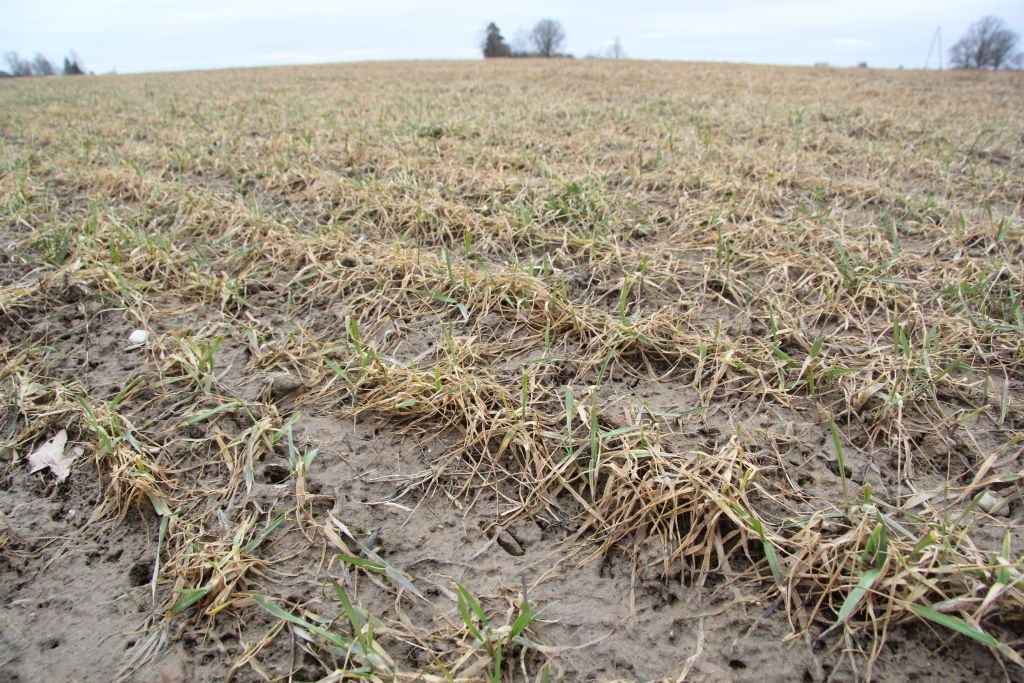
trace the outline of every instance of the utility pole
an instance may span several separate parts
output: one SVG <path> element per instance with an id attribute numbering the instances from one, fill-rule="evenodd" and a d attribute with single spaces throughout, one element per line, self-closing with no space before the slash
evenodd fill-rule
<path id="1" fill-rule="evenodd" d="M 939 71 L 943 70 L 942 43 L 941 26 L 939 26 L 933 36 L 930 46 L 928 56 L 926 60 L 924 68 L 927 69 L 930 63 L 931 56 L 934 51 L 937 43 L 938 47 L 938 55 Z"/>

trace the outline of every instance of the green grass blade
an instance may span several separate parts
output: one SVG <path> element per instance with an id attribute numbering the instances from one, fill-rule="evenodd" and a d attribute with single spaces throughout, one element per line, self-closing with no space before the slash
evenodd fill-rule
<path id="1" fill-rule="evenodd" d="M 268 524 L 259 534 L 248 542 L 242 549 L 245 554 L 249 554 L 253 551 L 265 540 L 268 535 L 274 531 L 277 527 L 281 525 L 286 518 L 286 514 L 282 513 Z"/>
<path id="2" fill-rule="evenodd" d="M 1018 665 L 1024 666 L 1024 661 L 1019 654 L 997 638 L 987 633 L 958 617 L 944 614 L 926 606 L 915 604 L 910 604 L 909 609 L 918 616 L 929 621 L 979 642 L 997 651 Z"/>
<path id="3" fill-rule="evenodd" d="M 201 412 L 186 420 L 186 425 L 194 425 L 202 423 L 223 412 L 239 406 L 239 402 L 235 401 L 231 401 L 208 410 Z"/>
<path id="4" fill-rule="evenodd" d="M 337 558 L 356 567 L 377 573 L 386 573 L 386 565 L 366 559 L 338 553 Z"/>
<path id="5" fill-rule="evenodd" d="M 881 574 L 881 569 L 875 568 L 864 573 L 856 586 L 851 590 L 840 609 L 837 615 L 837 623 L 844 623 L 855 612 L 864 598 Z"/>
<path id="6" fill-rule="evenodd" d="M 480 619 L 482 624 L 487 627 L 487 619 L 480 605 L 464 586 L 457 582 L 455 582 L 459 611 L 464 623 L 467 628 L 478 642 L 484 643 L 485 639 L 483 634 L 473 618 L 474 613 Z"/>
<path id="7" fill-rule="evenodd" d="M 179 597 L 171 607 L 170 612 L 173 616 L 180 614 L 196 603 L 203 599 L 211 590 L 209 586 L 204 586 L 199 588 L 185 589 L 179 592 Z"/>
<path id="8" fill-rule="evenodd" d="M 275 617 L 285 620 L 318 635 L 339 648 L 349 650 L 352 646 L 352 641 L 338 634 L 333 633 L 285 610 L 269 599 L 260 595 L 253 595 L 252 598 L 254 602 Z"/>

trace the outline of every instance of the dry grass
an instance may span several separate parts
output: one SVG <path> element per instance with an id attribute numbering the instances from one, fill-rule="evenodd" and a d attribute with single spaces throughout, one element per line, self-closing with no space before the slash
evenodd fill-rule
<path id="1" fill-rule="evenodd" d="M 786 611 L 795 637 L 848 654 L 858 675 L 868 677 L 893 625 L 922 619 L 1019 667 L 1024 606 L 1021 578 L 1021 430 L 1024 425 L 1024 218 L 1024 128 L 1018 110 L 1024 83 L 1016 74 L 937 74 L 656 64 L 521 64 L 374 65 L 4 83 L 1 89 L 0 210 L 4 226 L 1 303 L 6 477 L 30 449 L 59 426 L 90 447 L 104 492 L 93 523 L 116 523 L 137 509 L 159 518 L 160 560 L 153 582 L 152 650 L 223 613 L 255 611 L 287 558 L 315 546 L 335 576 L 345 617 L 335 623 L 295 605 L 291 623 L 334 681 L 358 671 L 379 679 L 511 677 L 546 673 L 558 656 L 513 624 L 529 610 L 526 587 L 486 611 L 455 586 L 428 600 L 402 567 L 392 567 L 317 507 L 305 477 L 317 454 L 293 440 L 291 426 L 299 412 L 372 418 L 397 434 L 434 435 L 447 445 L 406 488 L 466 502 L 489 488 L 503 500 L 501 518 L 572 516 L 578 530 L 563 552 L 574 564 L 618 551 L 674 580 L 701 585 L 714 575 L 748 587 Z M 138 374 L 117 377 L 65 328 L 149 329 Z M 276 450 L 289 454 L 294 491 L 268 508 L 251 498 L 254 465 Z M 368 580 L 395 594 L 398 618 L 378 617 L 347 601 Z M 264 676 L 256 656 L 284 633 L 279 620 L 235 664 Z M 401 604 L 434 609 L 433 629 L 416 629 Z M 265 546 L 282 523 L 295 524 L 288 541 Z M 418 664 L 389 653 L 389 646 L 424 652 Z M 282 372 L 301 380 L 302 391 L 273 385 Z M 712 426 L 717 438 L 690 440 L 693 425 Z M 1011 506 L 1008 519 L 990 514 L 997 499 Z"/>

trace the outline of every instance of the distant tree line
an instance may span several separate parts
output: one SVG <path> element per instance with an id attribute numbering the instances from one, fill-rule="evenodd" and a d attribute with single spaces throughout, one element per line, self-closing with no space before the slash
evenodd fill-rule
<path id="1" fill-rule="evenodd" d="M 81 60 L 73 50 L 68 56 L 64 58 L 62 70 L 60 69 L 45 56 L 38 52 L 31 61 L 23 58 L 15 51 L 9 51 L 4 56 L 8 71 L 0 71 L 0 77 L 19 77 L 64 75 L 68 76 L 83 75 L 87 73 Z"/>
<path id="2" fill-rule="evenodd" d="M 484 58 L 519 57 L 572 57 L 561 51 L 566 39 L 566 34 L 560 22 L 550 19 L 542 19 L 530 31 L 520 30 L 512 44 L 508 43 L 495 23 L 491 22 L 487 25 L 481 47 Z"/>
<path id="3" fill-rule="evenodd" d="M 992 16 L 986 16 L 970 26 L 966 34 L 949 49 L 949 61 L 952 68 L 971 70 L 1008 70 L 1024 68 L 1024 54 L 1017 48 L 1021 37 L 1008 27 L 1002 19 Z M 550 19 L 542 19 L 530 30 L 521 29 L 510 45 L 493 21 L 486 26 L 481 47 L 484 58 L 532 57 L 572 57 L 561 52 L 566 40 L 566 34 L 560 22 Z M 620 41 L 617 37 L 604 51 L 588 53 L 587 58 L 623 59 L 625 54 Z M 867 68 L 867 62 L 862 61 L 857 66 Z M 816 66 L 827 66 L 823 62 Z"/>

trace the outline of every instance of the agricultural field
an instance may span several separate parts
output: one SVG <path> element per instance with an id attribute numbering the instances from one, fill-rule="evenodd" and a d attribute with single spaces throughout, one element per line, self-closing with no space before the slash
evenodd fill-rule
<path id="1" fill-rule="evenodd" d="M 670 680 L 723 681 L 1024 680 L 1024 213 L 1024 75 L 564 60 L 362 64 L 151 75 L 11 80 L 0 84 L 0 675 L 9 681 Z"/>

